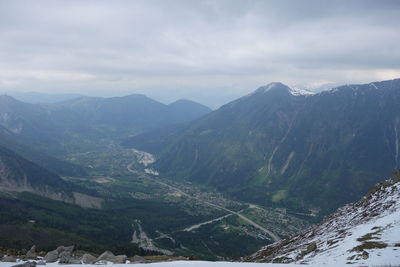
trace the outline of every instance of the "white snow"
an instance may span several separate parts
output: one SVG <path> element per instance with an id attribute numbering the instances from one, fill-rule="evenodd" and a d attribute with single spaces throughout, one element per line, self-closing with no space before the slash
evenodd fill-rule
<path id="1" fill-rule="evenodd" d="M 361 253 L 352 252 L 353 248 L 363 243 L 357 239 L 371 233 L 380 232 L 373 236 L 377 239 L 366 240 L 387 244 L 387 248 L 375 249 L 368 249 L 369 256 L 368 259 L 359 259 L 355 261 L 359 264 L 371 266 L 374 265 L 395 264 L 400 262 L 400 247 L 394 246 L 400 242 L 400 182 L 384 190 L 385 194 L 383 198 L 376 194 L 372 196 L 371 202 L 366 211 L 365 207 L 359 207 L 355 213 L 349 212 L 346 218 L 343 218 L 341 222 L 337 222 L 342 229 L 346 231 L 346 237 L 338 242 L 336 247 L 330 249 L 325 241 L 325 247 L 319 248 L 322 252 L 315 255 L 309 262 L 315 264 L 327 263 L 330 264 L 343 263 L 354 260 L 348 260 L 349 257 Z M 362 216 L 365 211 L 370 212 L 376 211 L 380 214 L 365 222 L 360 218 L 361 223 L 352 226 L 352 220 L 357 220 Z M 328 240 L 335 237 L 329 232 L 324 236 L 315 237 L 317 239 Z M 390 207 L 384 204 L 393 203 Z M 346 224 L 350 227 L 346 230 Z"/>
<path id="2" fill-rule="evenodd" d="M 278 83 L 274 82 L 262 87 L 261 87 L 254 92 L 248 95 L 252 95 L 256 93 L 265 93 L 276 87 L 287 87 L 289 92 L 291 94 L 295 96 L 306 95 L 314 95 L 315 93 L 311 91 L 304 89 L 303 89 L 296 87 L 288 87 L 287 86 L 280 83 Z"/>
<path id="3" fill-rule="evenodd" d="M 374 83 L 370 83 L 370 86 L 372 86 L 376 89 L 378 90 L 378 88 Z"/>
<path id="4" fill-rule="evenodd" d="M 305 95 L 312 95 L 316 94 L 314 92 L 299 88 L 295 87 L 290 87 L 290 91 L 289 91 L 292 95 L 296 96 Z"/>
<path id="5" fill-rule="evenodd" d="M 397 125 L 396 124 L 394 128 L 395 134 L 395 158 L 396 168 L 400 167 L 398 165 L 399 146 L 399 142 L 397 129 Z"/>
<path id="6" fill-rule="evenodd" d="M 347 263 L 354 263 L 364 266 L 370 266 L 391 265 L 400 263 L 400 181 L 385 187 L 381 186 L 376 192 L 354 204 L 350 204 L 341 208 L 334 214 L 329 217 L 322 223 L 309 230 L 301 235 L 295 236 L 281 246 L 277 243 L 266 247 L 250 257 L 256 261 L 269 261 L 280 258 L 285 258 L 298 263 L 302 263 L 314 265 L 343 265 Z M 365 247 L 366 242 L 377 242 L 387 247 L 370 249 Z M 315 249 L 305 254 L 304 253 L 311 244 L 315 244 Z M 274 251 L 274 247 L 278 254 L 263 254 L 263 251 Z M 363 250 L 359 251 L 354 248 L 363 245 Z"/>
<path id="7" fill-rule="evenodd" d="M 397 211 L 389 215 L 368 223 L 360 225 L 350 230 L 344 240 L 340 243 L 336 249 L 328 250 L 324 253 L 320 253 L 313 258 L 309 263 L 319 264 L 323 263 L 334 264 L 346 262 L 348 257 L 353 256 L 349 251 L 362 243 L 356 239 L 370 233 L 374 232 L 373 227 L 383 227 L 382 235 L 378 235 L 379 239 L 370 240 L 388 244 L 388 247 L 384 249 L 378 249 L 368 250 L 369 258 L 365 260 L 360 260 L 356 263 L 370 266 L 373 265 L 395 264 L 400 262 L 400 249 L 393 246 L 400 241 L 400 210 Z"/>
<path id="8" fill-rule="evenodd" d="M 299 267 L 305 265 L 291 264 L 282 264 L 260 263 L 252 263 L 230 262 L 222 262 L 200 261 L 172 261 L 170 262 L 163 262 L 143 264 L 113 264 L 109 263 L 108 266 L 117 267 L 130 267 L 128 266 L 137 267 Z M 100 266 L 98 265 L 90 265 L 86 264 L 76 265 L 73 264 L 69 265 L 54 263 L 49 263 L 44 266 L 51 267 L 87 267 Z M 18 263 L 0 262 L 0 267 L 10 267 Z M 328 267 L 345 266 L 347 265 L 336 265 L 323 265 Z M 321 266 L 322 265 L 307 265 L 313 267 Z M 20 263 L 24 262 L 19 262 Z"/>

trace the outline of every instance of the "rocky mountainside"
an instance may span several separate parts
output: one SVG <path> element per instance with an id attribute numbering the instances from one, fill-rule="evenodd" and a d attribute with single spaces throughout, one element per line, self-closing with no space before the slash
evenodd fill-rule
<path id="1" fill-rule="evenodd" d="M 85 207 L 101 207 L 102 199 L 87 194 L 91 192 L 90 191 L 63 180 L 58 176 L 19 156 L 6 148 L 0 147 L 0 192 L 28 192 L 55 200 L 76 204 Z"/>
<path id="2" fill-rule="evenodd" d="M 360 85 L 347 85 L 316 94 L 296 90 L 280 83 L 274 83 L 261 87 L 253 93 L 227 104 L 203 117 L 180 128 L 148 133 L 131 138 L 125 143 L 132 147 L 155 153 L 158 159 L 153 167 L 162 173 L 176 179 L 187 179 L 212 186 L 243 200 L 268 205 L 277 205 L 299 210 L 317 210 L 324 214 L 331 212 L 342 205 L 359 199 L 369 188 L 400 165 L 399 149 L 400 127 L 400 79 Z"/>
<path id="3" fill-rule="evenodd" d="M 357 202 L 344 206 L 328 217 L 321 223 L 303 233 L 265 247 L 244 260 L 248 261 L 265 262 L 313 264 L 317 265 L 332 264 L 343 265 L 347 263 L 355 263 L 370 266 L 397 264 L 400 260 L 400 171 L 396 171 L 391 179 L 380 183 L 373 187 L 369 193 Z"/>

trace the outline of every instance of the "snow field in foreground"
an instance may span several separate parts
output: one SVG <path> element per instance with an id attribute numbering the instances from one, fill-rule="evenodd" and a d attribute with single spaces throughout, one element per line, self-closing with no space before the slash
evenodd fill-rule
<path id="1" fill-rule="evenodd" d="M 340 267 L 341 265 L 335 264 L 328 265 L 318 264 L 305 265 L 303 264 L 283 264 L 261 263 L 256 263 L 224 262 L 198 261 L 174 261 L 170 262 L 163 262 L 143 264 L 110 264 L 106 266 L 119 267 L 204 267 L 265 267 L 295 267 L 306 266 L 315 267 L 319 266 L 334 267 Z M 64 265 L 60 265 L 57 263 L 49 263 L 42 266 L 45 267 L 82 267 L 86 267 L 103 266 L 101 265 L 90 265 L 86 264 L 76 265 L 72 264 Z M 9 267 L 23 262 L 14 263 L 8 262 L 0 262 L 0 267 Z M 349 266 L 347 265 L 342 265 L 343 266 Z"/>

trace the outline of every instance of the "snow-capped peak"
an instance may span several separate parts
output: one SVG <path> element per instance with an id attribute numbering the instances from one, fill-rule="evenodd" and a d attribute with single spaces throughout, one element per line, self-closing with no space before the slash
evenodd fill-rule
<path id="1" fill-rule="evenodd" d="M 305 89 L 303 89 L 296 87 L 290 87 L 282 83 L 278 82 L 274 82 L 270 83 L 257 89 L 254 93 L 258 94 L 262 93 L 266 93 L 272 90 L 282 90 L 286 91 L 295 96 L 306 95 L 314 95 L 315 93 Z"/>
<path id="2" fill-rule="evenodd" d="M 283 84 L 279 82 L 274 82 L 270 83 L 257 89 L 254 93 L 265 93 L 271 91 L 273 89 L 278 89 L 289 90 L 290 88 Z"/>

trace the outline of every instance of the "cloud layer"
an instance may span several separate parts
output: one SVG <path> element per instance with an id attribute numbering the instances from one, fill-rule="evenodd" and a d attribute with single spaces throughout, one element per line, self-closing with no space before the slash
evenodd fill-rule
<path id="1" fill-rule="evenodd" d="M 117 95 L 131 93 L 143 93 L 167 102 L 182 97 L 191 98 L 215 106 L 246 93 L 263 84 L 273 81 L 281 81 L 289 84 L 316 87 L 329 83 L 343 83 L 364 82 L 400 77 L 400 1 L 315 1 L 311 0 L 295 1 L 248 1 L 244 0 L 194 1 L 167 0 L 123 1 L 41 1 L 0 0 L 0 91 L 20 90 L 27 91 L 68 92 L 103 95 Z"/>

